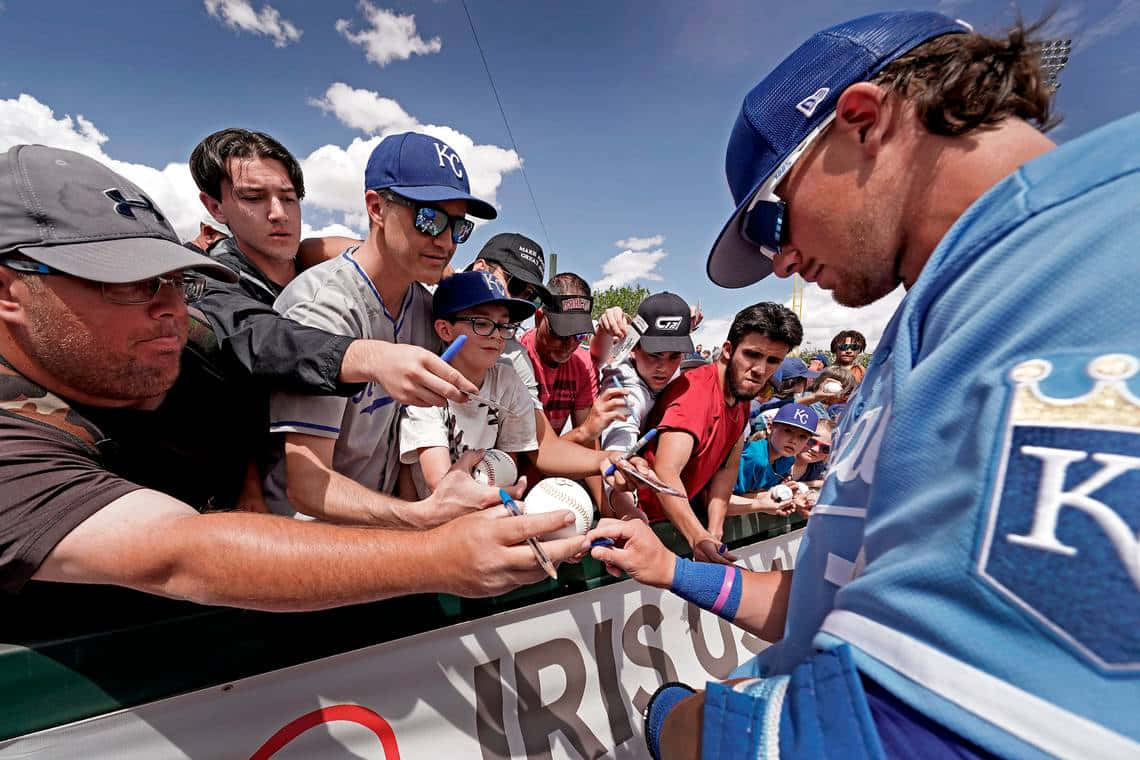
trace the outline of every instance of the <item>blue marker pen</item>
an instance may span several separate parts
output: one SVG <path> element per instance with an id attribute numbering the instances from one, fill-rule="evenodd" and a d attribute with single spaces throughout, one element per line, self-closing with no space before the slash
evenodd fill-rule
<path id="1" fill-rule="evenodd" d="M 657 428 L 651 429 L 623 454 L 621 458 L 625 460 L 637 453 L 657 435 Z M 607 468 L 603 474 L 607 477 L 612 475 L 616 469 L 616 465 L 612 462 Z"/>

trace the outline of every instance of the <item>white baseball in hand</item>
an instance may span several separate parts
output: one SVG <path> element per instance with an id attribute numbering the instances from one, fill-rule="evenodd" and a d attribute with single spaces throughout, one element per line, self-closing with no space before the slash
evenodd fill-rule
<path id="1" fill-rule="evenodd" d="M 472 471 L 472 476 L 477 482 L 491 486 L 507 487 L 515 484 L 519 478 L 516 466 L 509 454 L 497 449 L 490 448 L 485 450 L 483 457 L 475 466 Z"/>
<path id="2" fill-rule="evenodd" d="M 797 494 L 802 494 L 807 492 L 812 489 L 804 482 L 797 481 L 793 484 L 796 490 Z"/>
<path id="3" fill-rule="evenodd" d="M 593 520 L 594 512 L 593 502 L 584 488 L 574 481 L 559 477 L 545 479 L 536 484 L 524 500 L 523 511 L 527 514 L 536 514 L 561 510 L 569 510 L 575 515 L 575 522 L 562 528 L 557 531 L 540 536 L 540 540 L 549 540 L 573 537 L 586 534 Z"/>
<path id="4" fill-rule="evenodd" d="M 788 485 L 780 484 L 770 488 L 769 495 L 774 502 L 779 503 L 789 500 L 794 496 L 792 490 Z"/>
<path id="5" fill-rule="evenodd" d="M 836 395 L 842 392 L 843 386 L 841 382 L 834 380 L 827 380 L 822 383 L 819 389 L 823 394 L 830 395 Z"/>

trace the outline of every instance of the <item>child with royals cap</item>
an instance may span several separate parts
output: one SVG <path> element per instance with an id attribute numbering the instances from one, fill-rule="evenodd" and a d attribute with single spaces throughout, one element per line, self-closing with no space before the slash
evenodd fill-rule
<path id="1" fill-rule="evenodd" d="M 440 339 L 449 344 L 464 335 L 467 339 L 450 363 L 479 389 L 479 395 L 497 405 L 498 410 L 476 400 L 460 403 L 449 401 L 445 407 L 406 407 L 402 412 L 399 431 L 400 462 L 406 466 L 401 476 L 401 492 L 415 491 L 420 499 L 431 493 L 458 458 L 468 450 L 495 448 L 510 454 L 538 449 L 531 395 L 509 362 L 499 360 L 504 347 L 523 321 L 533 315 L 536 307 L 530 302 L 509 296 L 499 280 L 490 273 L 473 271 L 456 274 L 441 281 L 432 298 L 433 328 Z"/>
<path id="2" fill-rule="evenodd" d="M 745 446 L 741 456 L 738 478 L 729 502 L 729 514 L 752 512 L 786 513 L 793 508 L 804 508 L 810 505 L 774 501 L 768 494 L 769 489 L 789 479 L 796 461 L 816 432 L 819 419 L 813 408 L 796 403 L 790 403 L 780 408 L 773 419 L 767 439 L 751 441 Z"/>

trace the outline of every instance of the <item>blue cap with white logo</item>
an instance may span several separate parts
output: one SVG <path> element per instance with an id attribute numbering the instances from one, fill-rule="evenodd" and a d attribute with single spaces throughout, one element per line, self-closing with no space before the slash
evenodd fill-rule
<path id="1" fill-rule="evenodd" d="M 467 213 L 478 218 L 493 219 L 497 217 L 497 210 L 489 203 L 471 195 L 467 170 L 457 153 L 442 140 L 421 133 L 407 132 L 384 138 L 371 153 L 365 169 L 365 190 L 386 189 L 411 200 L 430 203 L 453 200 L 467 201 Z"/>
<path id="2" fill-rule="evenodd" d="M 972 31 L 968 25 L 932 11 L 900 11 L 874 14 L 848 21 L 816 33 L 786 58 L 747 94 L 730 137 L 726 158 L 727 179 L 737 208 L 714 244 L 707 263 L 707 272 L 713 283 L 730 288 L 744 287 L 772 274 L 772 260 L 761 251 L 759 235 L 744 236 L 745 216 L 762 191 L 771 192 L 791 167 L 798 155 L 832 120 L 839 96 L 852 84 L 870 80 L 888 64 L 926 41 L 944 35 Z M 772 203 L 754 210 L 747 221 L 768 233 L 764 237 L 779 241 L 786 230 L 783 205 Z"/>
<path id="3" fill-rule="evenodd" d="M 802 429 L 814 434 L 818 424 L 818 414 L 808 406 L 796 403 L 792 403 L 781 406 L 772 420 L 772 424 L 783 424 Z"/>
<path id="4" fill-rule="evenodd" d="M 447 318 L 472 307 L 487 304 L 497 304 L 507 308 L 509 319 L 513 322 L 520 322 L 532 316 L 536 310 L 535 305 L 528 301 L 510 297 L 500 282 L 493 274 L 483 271 L 470 271 L 455 274 L 442 280 L 437 287 L 432 300 L 432 316 L 437 319 Z"/>

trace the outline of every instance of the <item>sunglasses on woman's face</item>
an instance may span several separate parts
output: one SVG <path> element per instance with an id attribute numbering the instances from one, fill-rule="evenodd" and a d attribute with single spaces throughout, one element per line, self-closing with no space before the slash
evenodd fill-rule
<path id="1" fill-rule="evenodd" d="M 831 450 L 831 445 L 823 442 L 815 438 L 811 438 L 808 442 L 807 447 L 811 449 L 818 449 L 823 454 L 830 454 Z"/>

